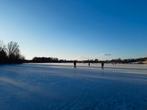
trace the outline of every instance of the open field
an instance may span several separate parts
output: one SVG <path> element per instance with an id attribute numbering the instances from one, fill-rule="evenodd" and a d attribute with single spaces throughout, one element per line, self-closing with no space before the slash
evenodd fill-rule
<path id="1" fill-rule="evenodd" d="M 21 65 L 1 65 L 0 68 L 0 110 L 147 110 L 147 65 L 104 65 L 108 67 L 101 71 L 99 63 L 98 65 L 92 64 L 90 68 L 87 67 L 87 64 L 78 64 L 78 68 L 73 68 L 71 64 L 55 64 L 23 64 Z"/>

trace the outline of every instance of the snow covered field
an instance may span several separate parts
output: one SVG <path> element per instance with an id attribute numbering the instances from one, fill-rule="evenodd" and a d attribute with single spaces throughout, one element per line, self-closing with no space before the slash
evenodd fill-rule
<path id="1" fill-rule="evenodd" d="M 147 110 L 147 65 L 106 65 L 107 68 L 105 70 L 101 70 L 98 65 L 93 65 L 89 69 L 85 64 L 79 65 L 79 68 L 74 69 L 71 64 L 67 64 L 62 67 L 62 64 L 58 65 L 54 64 L 23 64 L 21 65 L 6 65 L 0 66 L 0 110 Z"/>

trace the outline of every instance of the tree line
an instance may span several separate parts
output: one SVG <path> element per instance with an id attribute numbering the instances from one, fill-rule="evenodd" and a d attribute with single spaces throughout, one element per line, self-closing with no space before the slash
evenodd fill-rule
<path id="1" fill-rule="evenodd" d="M 118 58 L 120 59 L 113 59 L 107 62 L 109 62 L 112 63 L 110 62 L 115 63 L 128 64 L 132 63 L 143 64 L 144 61 L 147 61 L 147 57 L 142 57 L 144 58 L 136 58 L 124 59 Z"/>
<path id="2" fill-rule="evenodd" d="M 147 61 L 147 57 L 143 57 L 145 58 L 137 58 L 123 59 L 117 58 L 119 59 L 106 60 L 102 61 L 102 60 L 95 59 L 85 60 L 77 60 L 78 63 L 99 63 L 103 62 L 106 63 L 121 64 L 129 64 L 134 63 L 143 64 L 143 61 Z M 30 63 L 72 63 L 76 60 L 66 60 L 50 57 L 35 57 L 31 60 L 27 62 Z"/>
<path id="3" fill-rule="evenodd" d="M 35 57 L 31 60 L 25 60 L 25 58 L 21 55 L 18 43 L 12 41 L 5 45 L 1 40 L 0 43 L 0 64 L 12 64 L 29 63 L 70 63 L 74 62 L 74 60 L 58 59 L 59 58 L 47 57 Z M 85 60 L 79 60 L 76 62 L 83 63 L 99 63 L 103 62 L 108 63 L 121 63 L 125 64 L 132 63 L 138 63 L 142 64 L 144 62 L 142 61 L 147 61 L 147 57 L 143 57 L 145 58 L 140 58 L 124 59 L 115 59 L 102 61 L 97 59 Z"/>
<path id="4" fill-rule="evenodd" d="M 73 62 L 73 60 L 69 60 L 56 58 L 52 57 L 35 57 L 31 60 L 26 60 L 26 62 L 31 63 L 69 63 Z"/>
<path id="5" fill-rule="evenodd" d="M 14 41 L 9 42 L 6 46 L 3 42 L 4 41 L 0 41 L 0 64 L 13 64 L 17 63 L 15 64 L 23 63 L 24 62 L 24 58 L 20 53 L 20 51 L 19 46 L 17 42 L 12 42 Z"/>
<path id="6" fill-rule="evenodd" d="M 70 60 L 62 59 L 51 57 L 35 57 L 31 60 L 27 62 L 34 63 L 73 63 L 75 60 Z M 97 59 L 91 60 L 93 59 L 89 60 L 76 60 L 78 63 L 90 63 L 88 62 L 93 63 L 97 63 L 101 62 Z"/>

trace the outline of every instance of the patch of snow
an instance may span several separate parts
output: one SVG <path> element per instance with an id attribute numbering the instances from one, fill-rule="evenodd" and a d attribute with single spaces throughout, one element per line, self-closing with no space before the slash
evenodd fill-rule
<path id="1" fill-rule="evenodd" d="M 132 65 L 118 65 L 117 68 L 112 68 L 112 65 L 104 65 L 107 67 L 103 70 L 101 70 L 99 65 L 98 69 L 96 64 L 89 68 L 86 64 L 79 64 L 77 69 L 72 67 L 72 64 L 67 64 L 63 66 L 63 64 L 58 65 L 56 64 L 23 64 L 21 65 L 8 65 L 0 66 L 0 110 L 147 110 L 147 71 L 144 65 L 140 66 L 136 65 L 132 67 Z"/>

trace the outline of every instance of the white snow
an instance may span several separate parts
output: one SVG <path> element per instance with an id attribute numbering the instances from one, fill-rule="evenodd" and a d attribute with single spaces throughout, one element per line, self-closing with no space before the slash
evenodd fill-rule
<path id="1" fill-rule="evenodd" d="M 92 67 L 88 68 L 87 64 L 78 64 L 78 68 L 73 68 L 71 64 L 24 64 L 20 65 L 6 65 L 0 66 L 0 110 L 147 110 L 147 65 L 114 65 L 106 65 L 105 71 L 100 69 L 100 64 L 92 64 Z"/>

